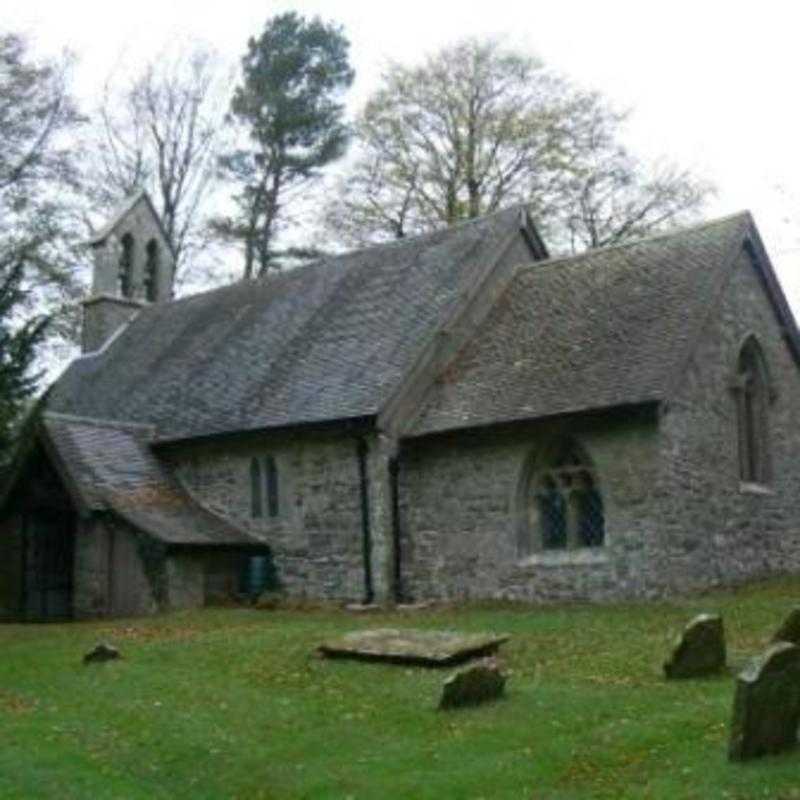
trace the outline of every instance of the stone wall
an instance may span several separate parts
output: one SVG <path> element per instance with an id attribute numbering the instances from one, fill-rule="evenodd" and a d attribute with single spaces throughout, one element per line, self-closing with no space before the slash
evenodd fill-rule
<path id="1" fill-rule="evenodd" d="M 511 429 L 439 436 L 410 443 L 401 456 L 400 477 L 404 590 L 410 599 L 508 598 L 518 600 L 602 600 L 641 594 L 646 571 L 645 542 L 654 537 L 657 519 L 651 502 L 657 477 L 658 436 L 654 413 L 641 410 L 595 417 L 516 426 Z M 527 524 L 526 465 L 543 448 L 563 436 L 573 437 L 591 457 L 603 500 L 606 534 L 604 547 L 544 551 L 535 543 L 530 554 L 519 553 L 519 525 Z"/>
<path id="2" fill-rule="evenodd" d="M 92 245 L 94 264 L 91 296 L 83 302 L 83 317 L 81 339 L 82 353 L 89 353 L 97 351 L 148 302 L 146 286 L 147 245 L 152 241 L 156 242 L 157 262 L 154 291 L 155 302 L 163 302 L 171 299 L 174 267 L 172 254 L 161 229 L 146 199 L 142 196 L 117 224 L 112 234 L 103 241 Z M 129 297 L 122 297 L 120 293 L 120 268 L 121 238 L 130 235 L 133 242 Z"/>
<path id="3" fill-rule="evenodd" d="M 205 576 L 206 572 L 206 556 L 202 553 L 190 551 L 171 553 L 166 559 L 165 566 L 165 575 L 167 590 L 166 605 L 169 610 L 189 609 L 203 606 L 206 598 Z"/>
<path id="4" fill-rule="evenodd" d="M 796 503 L 800 493 L 800 373 L 782 334 L 778 321 L 747 254 L 742 251 L 731 278 L 722 291 L 721 308 L 710 316 L 692 361 L 676 388 L 675 401 L 666 409 L 661 422 L 663 470 L 658 484 L 662 523 L 651 553 L 654 589 L 678 592 L 800 569 L 800 514 Z M 731 387 L 741 346 L 748 335 L 756 335 L 766 360 L 775 393 L 767 415 L 772 478 L 765 487 L 740 483 L 736 399 Z"/>
<path id="5" fill-rule="evenodd" d="M 379 601 L 391 596 L 393 547 L 391 489 L 387 465 L 397 455 L 403 591 L 407 599 L 507 598 L 532 601 L 595 600 L 654 597 L 800 569 L 800 533 L 794 499 L 800 495 L 800 426 L 800 377 L 773 311 L 747 255 L 743 252 L 703 330 L 697 332 L 698 346 L 683 375 L 677 375 L 673 402 L 663 405 L 423 438 L 397 445 L 373 435 L 366 438 L 373 579 Z M 291 596 L 341 600 L 363 600 L 365 586 L 360 473 L 355 434 L 307 432 L 293 434 L 255 434 L 238 442 L 194 443 L 171 450 L 168 457 L 185 487 L 199 502 L 252 533 L 270 547 L 283 589 Z M 525 477 L 531 459 L 556 439 L 572 436 L 590 457 L 604 504 L 605 540 L 603 547 L 520 551 L 520 529 L 529 524 Z M 740 483 L 736 399 L 731 387 L 741 342 L 754 334 L 762 346 L 775 390 L 769 416 L 772 478 L 767 486 Z M 209 573 L 208 560 L 186 555 L 168 561 L 171 606 L 199 605 Z M 278 515 L 253 518 L 250 473 L 251 459 L 275 458 L 279 491 Z M 102 607 L 103 545 L 78 556 L 88 579 L 79 581 L 82 610 Z"/>
<path id="6" fill-rule="evenodd" d="M 126 234 L 130 234 L 134 240 L 131 292 L 131 299 L 145 301 L 145 265 L 147 260 L 146 247 L 148 242 L 154 238 L 158 244 L 159 268 L 157 275 L 157 301 L 169 300 L 172 292 L 173 266 L 171 253 L 157 221 L 143 196 L 116 225 L 113 236 L 102 243 L 93 245 L 93 253 L 95 262 L 93 275 L 92 296 L 110 295 L 119 297 L 119 240 Z"/>
<path id="7" fill-rule="evenodd" d="M 83 354 L 90 354 L 99 350 L 108 343 L 111 337 L 115 334 L 135 316 L 141 308 L 142 302 L 107 296 L 97 296 L 83 301 L 83 318 L 81 332 L 81 350 Z"/>
<path id="8" fill-rule="evenodd" d="M 351 435 L 306 433 L 294 435 L 259 434 L 239 443 L 193 444 L 172 451 L 169 457 L 177 475 L 187 490 L 198 502 L 263 540 L 271 549 L 281 587 L 289 596 L 361 601 L 364 591 L 364 577 L 360 483 L 356 439 Z M 253 458 L 263 459 L 269 455 L 275 459 L 278 474 L 279 512 L 273 519 L 266 511 L 261 518 L 254 518 L 251 511 L 250 463 Z"/>
<path id="9" fill-rule="evenodd" d="M 407 446 L 401 463 L 404 580 L 408 594 L 416 598 L 503 597 L 534 600 L 588 599 L 596 600 L 667 595 L 800 569 L 800 517 L 795 502 L 800 495 L 800 374 L 748 255 L 742 252 L 732 276 L 723 288 L 719 310 L 711 311 L 686 374 L 677 377 L 675 401 L 658 409 L 658 418 L 651 421 L 598 418 L 518 426 L 512 432 L 430 437 Z M 603 548 L 544 552 L 521 559 L 516 540 L 521 499 L 517 493 L 526 458 L 561 432 L 575 436 L 594 461 L 606 511 L 606 544 Z M 740 483 L 736 399 L 731 387 L 741 343 L 754 334 L 763 348 L 775 393 L 769 412 L 770 451 L 773 477 L 767 487 Z"/>

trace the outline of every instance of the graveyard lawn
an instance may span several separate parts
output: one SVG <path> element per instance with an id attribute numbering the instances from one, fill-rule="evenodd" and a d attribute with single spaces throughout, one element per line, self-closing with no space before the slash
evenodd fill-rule
<path id="1" fill-rule="evenodd" d="M 791 579 L 662 604 L 538 607 L 487 605 L 393 613 L 354 614 L 332 609 L 297 610 L 212 609 L 148 619 L 59 625 L 0 625 L 0 798 L 193 798 L 445 799 L 558 798 L 800 798 L 800 750 L 742 765 L 726 759 L 734 682 L 727 674 L 701 680 L 665 681 L 661 667 L 675 636 L 697 612 L 720 612 L 724 617 L 729 661 L 737 668 L 765 646 L 800 595 L 800 580 Z M 441 687 L 450 670 L 321 659 L 313 654 L 318 643 L 358 628 L 407 627 L 511 634 L 499 654 L 510 674 L 505 699 L 467 710 L 437 711 Z M 122 660 L 84 666 L 81 657 L 102 639 L 120 648 Z"/>

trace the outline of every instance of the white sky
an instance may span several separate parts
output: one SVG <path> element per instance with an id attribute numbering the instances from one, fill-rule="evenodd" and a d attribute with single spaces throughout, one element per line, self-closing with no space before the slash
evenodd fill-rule
<path id="1" fill-rule="evenodd" d="M 586 87 L 597 88 L 617 105 L 634 109 L 625 143 L 644 157 L 664 156 L 715 182 L 720 192 L 708 215 L 717 216 L 749 207 L 755 217 L 796 313 L 800 312 L 800 161 L 795 157 L 800 137 L 800 107 L 797 101 L 800 55 L 797 35 L 800 5 L 772 0 L 749 2 L 708 0 L 653 2 L 618 0 L 558 0 L 554 2 L 494 0 L 475 3 L 411 0 L 389 3 L 376 0 L 303 0 L 295 3 L 237 0 L 204 5 L 203 0 L 139 0 L 129 3 L 89 0 L 2 0 L 4 28 L 30 33 L 37 53 L 53 54 L 68 46 L 81 58 L 75 73 L 75 93 L 88 104 L 116 63 L 135 68 L 177 40 L 197 38 L 207 41 L 235 62 L 244 51 L 247 37 L 258 34 L 269 16 L 290 9 L 341 23 L 351 43 L 351 57 L 358 74 L 350 100 L 355 108 L 376 85 L 382 63 L 388 58 L 410 63 L 465 35 L 502 35 L 510 45 L 539 54 L 546 62 Z"/>

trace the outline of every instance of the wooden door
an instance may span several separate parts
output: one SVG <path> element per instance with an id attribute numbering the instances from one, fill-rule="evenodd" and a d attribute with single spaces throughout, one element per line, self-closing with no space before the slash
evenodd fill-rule
<path id="1" fill-rule="evenodd" d="M 25 557 L 25 615 L 27 619 L 45 621 L 69 619 L 73 614 L 74 528 L 74 517 L 71 513 L 37 512 L 26 515 L 24 523 Z"/>

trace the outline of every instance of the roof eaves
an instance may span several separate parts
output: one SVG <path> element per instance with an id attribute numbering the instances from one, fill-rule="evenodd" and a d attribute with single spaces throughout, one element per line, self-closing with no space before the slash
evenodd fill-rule
<path id="1" fill-rule="evenodd" d="M 412 431 L 401 436 L 401 441 L 415 441 L 453 433 L 470 432 L 512 427 L 521 425 L 567 418 L 583 415 L 594 416 L 604 414 L 656 407 L 665 399 L 660 396 L 648 396 L 641 399 L 628 402 L 594 406 L 577 407 L 549 413 L 535 415 L 476 422 L 466 422 L 462 424 L 454 424 L 432 430 L 426 430 L 416 433 Z"/>
<path id="2" fill-rule="evenodd" d="M 170 435 L 154 438 L 149 444 L 153 449 L 174 447 L 182 445 L 218 441 L 228 441 L 245 438 L 262 434 L 280 434 L 292 432 L 323 432 L 343 429 L 349 433 L 358 432 L 374 426 L 376 414 L 351 417 L 345 417 L 333 419 L 311 420 L 295 422 L 265 427 L 259 427 L 232 431 L 224 430 L 207 433 Z"/>
<path id="3" fill-rule="evenodd" d="M 123 521 L 127 524 L 169 547 L 188 547 L 229 546 L 240 547 L 244 546 L 259 547 L 264 547 L 269 545 L 257 539 L 242 529 L 227 522 L 201 507 L 201 511 L 213 517 L 223 526 L 231 531 L 235 535 L 230 541 L 204 541 L 200 540 L 176 541 L 163 536 L 157 526 L 151 526 L 135 515 L 129 513 L 122 507 L 113 504 L 108 508 L 109 512 Z"/>

